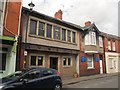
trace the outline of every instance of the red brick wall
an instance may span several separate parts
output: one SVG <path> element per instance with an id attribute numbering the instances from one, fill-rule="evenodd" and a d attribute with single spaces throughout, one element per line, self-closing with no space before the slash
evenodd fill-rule
<path id="1" fill-rule="evenodd" d="M 6 8 L 5 12 L 4 23 L 4 28 L 3 35 L 9 36 L 13 36 L 15 35 L 13 34 L 18 35 L 19 21 L 20 21 L 19 17 L 21 14 L 20 15 L 21 7 L 21 2 L 7 2 L 6 6 L 5 10 Z"/>
<path id="2" fill-rule="evenodd" d="M 86 75 L 99 74 L 100 72 L 100 67 L 99 62 L 95 62 L 94 60 L 94 69 L 87 69 L 87 61 L 85 62 L 81 62 L 80 60 L 79 66 L 80 76 Z M 81 57 L 81 56 L 85 56 L 87 58 L 88 57 L 87 54 L 83 53 L 85 52 L 80 52 L 80 59 Z M 94 54 L 94 57 L 99 57 L 99 54 Z"/>

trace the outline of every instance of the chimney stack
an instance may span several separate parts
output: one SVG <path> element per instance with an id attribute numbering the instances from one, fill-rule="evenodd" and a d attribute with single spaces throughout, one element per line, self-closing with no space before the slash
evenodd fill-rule
<path id="1" fill-rule="evenodd" d="M 57 10 L 59 11 L 55 13 L 54 17 L 58 19 L 62 20 L 62 15 L 63 13 L 61 9 L 59 10 Z"/>
<path id="2" fill-rule="evenodd" d="M 85 23 L 85 27 L 88 27 L 92 24 L 90 23 L 92 22 L 88 21 L 86 22 Z"/>

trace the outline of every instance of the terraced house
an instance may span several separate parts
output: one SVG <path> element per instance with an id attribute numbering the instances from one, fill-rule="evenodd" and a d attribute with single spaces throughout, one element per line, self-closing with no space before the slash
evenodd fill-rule
<path id="1" fill-rule="evenodd" d="M 120 43 L 120 38 L 118 36 L 112 35 L 105 33 L 103 33 L 104 37 L 104 47 L 105 53 L 106 67 L 106 73 L 113 73 L 120 72 L 120 70 L 119 72 L 120 68 L 118 67 L 120 64 L 120 47 L 119 49 Z"/>
<path id="2" fill-rule="evenodd" d="M 80 58 L 79 67 L 79 72 L 80 76 L 86 75 L 101 74 L 105 73 L 106 69 L 105 71 L 105 64 L 104 51 L 103 40 L 103 36 L 101 32 L 99 30 L 93 22 L 92 24 L 89 20 L 88 22 L 85 22 L 85 26 L 83 27 L 83 31 L 81 39 L 82 42 L 80 42 L 81 46 L 79 54 Z"/>
<path id="3" fill-rule="evenodd" d="M 19 49 L 20 67 L 21 69 L 29 67 L 45 67 L 57 69 L 61 74 L 62 75 L 68 76 L 72 76 L 76 70 L 77 66 L 78 68 L 79 57 L 78 55 L 80 46 L 80 42 L 79 37 L 80 37 L 79 33 L 83 31 L 82 30 L 81 27 L 76 25 L 62 20 L 62 12 L 60 9 L 59 11 L 55 13 L 55 18 L 42 14 L 24 7 L 22 8 L 21 29 L 19 43 L 20 51 Z"/>
<path id="4" fill-rule="evenodd" d="M 20 14 L 21 8 L 21 2 L 10 2 L 10 0 L 9 1 L 7 0 L 2 1 L 2 0 L 0 2 L 0 58 L 1 56 L 0 61 L 0 77 L 3 77 L 14 72 L 15 72 L 16 68 L 16 59 L 17 51 L 16 47 L 17 49 L 17 44 L 19 32 L 20 19 L 21 13 Z"/>

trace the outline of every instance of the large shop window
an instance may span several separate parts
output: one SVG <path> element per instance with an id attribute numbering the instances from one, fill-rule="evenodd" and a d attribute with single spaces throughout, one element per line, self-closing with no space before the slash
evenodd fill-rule
<path id="1" fill-rule="evenodd" d="M 56 26 L 54 26 L 54 39 L 56 39 L 60 40 L 60 27 Z"/>
<path id="2" fill-rule="evenodd" d="M 67 36 L 68 42 L 71 42 L 71 31 L 68 30 L 68 34 L 67 32 L 68 38 Z"/>
<path id="3" fill-rule="evenodd" d="M 90 31 L 89 34 L 86 34 L 85 39 L 85 45 L 96 45 L 96 33 L 92 31 Z"/>
<path id="4" fill-rule="evenodd" d="M 39 22 L 38 35 L 40 36 L 44 36 L 45 32 L 45 23 Z"/>
<path id="5" fill-rule="evenodd" d="M 90 68 L 94 68 L 93 61 L 93 55 L 89 55 L 87 59 L 87 68 L 89 69 Z"/>
<path id="6" fill-rule="evenodd" d="M 43 66 L 43 56 L 31 56 L 31 66 Z"/>
<path id="7" fill-rule="evenodd" d="M 48 24 L 47 25 L 47 30 L 46 35 L 47 33 L 46 37 L 51 38 L 52 36 L 52 25 Z"/>
<path id="8" fill-rule="evenodd" d="M 36 35 L 37 25 L 37 21 L 36 20 L 32 20 L 31 18 L 30 23 L 30 30 L 29 34 L 31 34 Z"/>
<path id="9" fill-rule="evenodd" d="M 6 55 L 8 54 L 4 53 L 0 53 L 0 58 L 1 56 L 0 61 L 0 70 L 5 70 L 6 64 Z M 1 64 L 2 64 L 2 65 L 1 66 Z"/>
<path id="10" fill-rule="evenodd" d="M 71 66 L 72 65 L 72 61 L 71 58 L 63 57 L 63 66 Z"/>

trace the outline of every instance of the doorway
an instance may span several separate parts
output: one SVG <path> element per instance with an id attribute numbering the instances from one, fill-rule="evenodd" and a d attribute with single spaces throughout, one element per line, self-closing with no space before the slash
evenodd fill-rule
<path id="1" fill-rule="evenodd" d="M 102 59 L 102 55 L 100 55 L 100 61 L 99 59 L 100 67 L 100 74 L 103 74 L 103 68 Z"/>
<path id="2" fill-rule="evenodd" d="M 50 57 L 50 68 L 58 70 L 58 57 Z"/>

